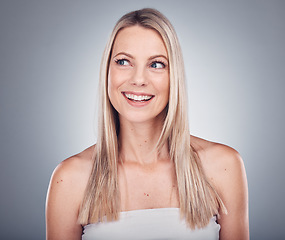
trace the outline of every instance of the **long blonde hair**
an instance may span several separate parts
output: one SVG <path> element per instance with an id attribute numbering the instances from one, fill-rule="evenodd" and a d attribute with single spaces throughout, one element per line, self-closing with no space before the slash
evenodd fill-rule
<path id="1" fill-rule="evenodd" d="M 95 148 L 94 163 L 79 214 L 79 222 L 83 225 L 96 222 L 103 221 L 104 217 L 108 220 L 119 220 L 120 204 L 120 194 L 118 184 L 117 172 L 118 158 L 118 136 L 120 128 L 118 114 L 109 101 L 107 90 L 108 72 L 111 53 L 114 42 L 119 31 L 127 27 L 137 25 L 155 30 L 161 35 L 167 50 L 169 58 L 170 89 L 169 98 L 166 115 L 162 131 L 156 147 L 158 150 L 166 143 L 168 144 L 170 157 L 174 162 L 177 180 L 181 217 L 184 217 L 189 226 L 193 229 L 196 227 L 200 228 L 206 226 L 212 216 L 218 214 L 219 208 L 226 210 L 219 196 L 213 187 L 208 182 L 203 172 L 199 158 L 194 149 L 190 144 L 190 136 L 187 109 L 187 102 L 184 72 L 184 64 L 180 47 L 175 31 L 173 27 L 166 17 L 156 10 L 148 8 L 139 10 L 131 12 L 121 17 L 115 26 L 105 49 L 101 63 L 100 82 L 100 102 L 99 119 L 98 140 Z"/>

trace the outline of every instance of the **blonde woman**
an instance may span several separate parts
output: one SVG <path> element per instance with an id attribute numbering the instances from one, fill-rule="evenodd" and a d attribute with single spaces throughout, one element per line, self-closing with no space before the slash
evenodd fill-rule
<path id="1" fill-rule="evenodd" d="M 100 105 L 99 134 L 97 144 L 62 162 L 54 171 L 48 191 L 46 211 L 47 239 L 154 239 L 249 239 L 248 220 L 247 185 L 243 163 L 238 153 L 230 147 L 201 139 L 190 135 L 188 125 L 183 62 L 182 55 L 175 31 L 169 21 L 159 12 L 153 9 L 143 9 L 125 14 L 115 26 L 105 50 L 102 61 L 100 79 Z"/>

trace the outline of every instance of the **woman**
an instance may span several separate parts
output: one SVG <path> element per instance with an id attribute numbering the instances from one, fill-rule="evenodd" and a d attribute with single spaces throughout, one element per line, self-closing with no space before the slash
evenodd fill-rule
<path id="1" fill-rule="evenodd" d="M 248 221 L 247 184 L 243 163 L 238 153 L 230 147 L 200 139 L 189 134 L 188 125 L 183 63 L 181 52 L 175 31 L 167 19 L 155 9 L 143 9 L 126 14 L 117 22 L 103 55 L 100 79 L 100 106 L 99 135 L 97 144 L 62 162 L 55 170 L 51 179 L 47 200 L 46 214 L 47 230 L 47 239 L 129 239 L 249 239 Z"/>

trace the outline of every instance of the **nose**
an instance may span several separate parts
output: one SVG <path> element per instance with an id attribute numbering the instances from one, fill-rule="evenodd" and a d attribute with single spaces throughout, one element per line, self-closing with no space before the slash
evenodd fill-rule
<path id="1" fill-rule="evenodd" d="M 137 67 L 134 69 L 134 73 L 130 81 L 130 82 L 132 85 L 141 86 L 146 86 L 148 83 L 145 70 L 143 67 Z"/>

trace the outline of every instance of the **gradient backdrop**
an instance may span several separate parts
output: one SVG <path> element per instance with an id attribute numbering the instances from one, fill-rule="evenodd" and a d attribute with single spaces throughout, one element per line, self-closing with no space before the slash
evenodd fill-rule
<path id="1" fill-rule="evenodd" d="M 226 0 L 190 1 L 108 1 L 102 2 L 82 0 L 37 1 L 25 0 L 0 0 L 0 120 L 1 154 L 0 181 L 1 191 L 0 204 L 1 210 L 0 239 L 45 239 L 45 225 L 44 214 L 46 193 L 51 173 L 58 163 L 68 157 L 81 151 L 94 143 L 96 139 L 96 103 L 99 65 L 104 46 L 114 24 L 126 12 L 144 7 L 154 7 L 166 15 L 174 25 L 181 43 L 185 60 L 189 99 L 190 125 L 192 134 L 214 141 L 221 142 L 231 146 L 238 150 L 244 159 L 249 183 L 250 227 L 251 239 L 261 240 L 265 239 L 276 240 L 284 239 L 285 194 L 284 187 L 284 156 L 285 114 L 284 110 L 285 70 L 285 1 L 271 0 L 230 1 Z"/>

